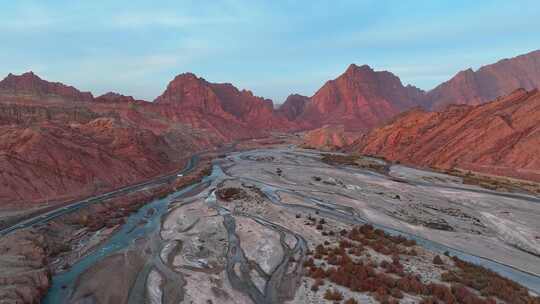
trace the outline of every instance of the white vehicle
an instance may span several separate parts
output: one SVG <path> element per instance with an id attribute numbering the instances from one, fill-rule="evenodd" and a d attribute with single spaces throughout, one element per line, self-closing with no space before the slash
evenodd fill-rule
<path id="1" fill-rule="evenodd" d="M 177 174 L 177 177 L 183 177 L 183 174 Z"/>

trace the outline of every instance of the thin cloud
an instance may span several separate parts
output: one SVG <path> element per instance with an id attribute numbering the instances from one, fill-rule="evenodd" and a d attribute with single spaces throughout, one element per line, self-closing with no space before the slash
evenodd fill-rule
<path id="1" fill-rule="evenodd" d="M 197 26 L 228 24 L 236 23 L 239 20 L 229 17 L 203 17 L 183 16 L 169 13 L 155 12 L 147 13 L 131 12 L 112 17 L 113 18 L 110 25 L 114 27 L 125 28 L 157 27 L 176 28 L 187 28 Z"/>

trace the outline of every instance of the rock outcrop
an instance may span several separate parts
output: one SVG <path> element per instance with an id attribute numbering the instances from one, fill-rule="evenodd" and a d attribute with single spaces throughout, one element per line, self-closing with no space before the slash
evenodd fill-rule
<path id="1" fill-rule="evenodd" d="M 47 247 L 43 236 L 34 233 L 30 231 L 19 231 L 10 235 L 0 238 L 0 269 L 3 269 L 0 273 L 0 302 L 5 303 L 40 303 L 41 299 L 46 293 L 51 284 L 51 276 L 47 264 Z"/>
<path id="2" fill-rule="evenodd" d="M 322 150 L 333 151 L 338 150 L 342 148 L 350 145 L 357 140 L 363 136 L 361 132 L 347 132 L 343 126 L 332 125 L 328 125 L 320 128 L 309 131 L 304 134 L 303 139 L 303 146 L 306 148 L 314 148 Z"/>
<path id="3" fill-rule="evenodd" d="M 182 164 L 175 155 L 175 152 L 163 137 L 155 134 L 151 131 L 127 125 L 116 119 L 101 117 L 85 123 L 72 123 L 68 125 L 52 121 L 41 122 L 37 125 L 26 125 L 5 126 L 0 129 L 0 181 L 3 185 L 0 190 L 0 202 L 4 205 L 17 205 L 50 199 L 55 200 L 67 200 L 83 195 L 92 195 L 114 188 L 134 183 L 181 168 Z"/>
<path id="4" fill-rule="evenodd" d="M 484 66 L 476 71 L 469 69 L 460 72 L 448 81 L 443 83 L 427 93 L 425 102 L 426 108 L 434 110 L 440 110 L 450 104 L 461 104 L 478 105 L 494 99 L 500 96 L 506 95 L 519 88 L 523 88 L 529 90 L 540 88 L 540 50 L 508 59 L 504 59 L 496 63 Z"/>
<path id="5" fill-rule="evenodd" d="M 178 121 L 187 123 L 195 127 L 211 130 L 227 139 L 238 139 L 262 136 L 272 130 L 278 130 L 285 131 L 295 129 L 296 125 L 287 119 L 287 117 L 278 111 L 275 111 L 271 100 L 255 96 L 251 91 L 239 90 L 229 83 L 211 83 L 190 73 L 186 73 L 178 76 L 168 84 L 166 91 L 154 101 L 161 108 L 161 113 Z"/>
<path id="6" fill-rule="evenodd" d="M 159 106 L 114 93 L 109 93 L 95 99 L 90 95 L 81 92 L 74 88 L 57 83 L 46 82 L 31 72 L 19 76 L 9 76 L 1 82 L 0 99 L 0 184 L 0 207 L 10 209 L 19 209 L 43 202 L 59 202 L 100 193 L 119 187 L 140 182 L 181 168 L 192 153 L 216 145 L 223 141 L 211 133 L 175 122 L 159 114 Z"/>
<path id="7" fill-rule="evenodd" d="M 127 96 L 114 92 L 109 92 L 95 98 L 96 103 L 97 102 L 105 102 L 114 103 L 121 102 L 119 103 L 126 102 L 135 102 L 136 100 L 131 96 Z"/>
<path id="8" fill-rule="evenodd" d="M 520 87 L 530 89 L 540 86 L 540 50 L 480 68 L 477 72 L 466 70 L 428 93 L 412 86 L 404 86 L 398 77 L 387 71 L 375 71 L 367 65 L 360 66 L 352 65 L 339 77 L 326 83 L 311 97 L 291 95 L 279 109 L 274 109 L 273 101 L 256 96 L 248 90 L 240 90 L 228 83 L 212 83 L 191 73 L 179 74 L 153 103 L 111 92 L 95 98 L 91 94 L 60 83 L 46 81 L 31 72 L 18 76 L 10 74 L 0 84 L 0 182 L 5 184 L 0 190 L 0 204 L 66 199 L 142 180 L 179 167 L 187 156 L 195 151 L 233 141 L 264 137 L 275 131 L 286 132 L 306 130 L 305 145 L 316 148 L 335 149 L 348 145 L 363 133 L 383 125 L 402 112 L 418 106 L 425 108 L 440 108 L 449 103 L 477 105 Z M 396 159 L 431 165 L 472 167 L 473 163 L 484 164 L 492 169 L 496 159 L 508 163 L 508 168 L 515 165 L 515 174 L 522 176 L 525 171 L 535 167 L 534 158 L 521 144 L 503 148 L 493 142 L 485 143 L 492 150 L 456 151 L 448 147 L 439 151 L 427 143 L 425 135 L 438 144 L 455 141 L 447 133 L 460 138 L 464 136 L 452 131 L 463 113 L 481 111 L 484 107 L 473 108 L 456 106 L 438 114 L 416 110 L 398 118 L 393 124 L 365 137 L 362 146 L 369 152 L 387 154 Z M 412 136 L 393 138 L 390 134 L 404 134 L 395 122 L 408 123 L 403 117 L 422 119 L 420 126 Z M 505 142 L 535 138 L 520 136 L 530 130 L 524 127 L 513 133 L 506 129 L 498 134 L 487 136 L 490 140 L 508 132 L 517 137 L 505 138 Z M 530 108 L 532 118 L 525 116 L 517 118 L 511 110 L 502 115 L 500 129 L 507 118 L 534 122 L 535 108 Z M 481 123 L 493 124 L 488 113 L 474 117 L 481 121 L 476 129 L 464 129 L 466 134 L 484 129 Z M 532 158 L 500 155 L 517 148 Z M 428 133 L 440 123 L 437 134 Z M 509 96 L 494 103 L 504 105 Z M 392 144 L 385 141 L 379 138 L 392 138 Z M 432 125 L 423 125 L 423 120 Z"/>
<path id="9" fill-rule="evenodd" d="M 21 75 L 16 75 L 10 74 L 0 82 L 0 96 L 4 98 L 7 97 L 22 99 L 40 99 L 41 101 L 50 100 L 66 100 L 74 102 L 88 102 L 93 101 L 93 97 L 91 93 L 87 92 L 82 92 L 71 86 L 69 86 L 56 82 L 49 82 L 42 79 L 32 72 L 28 72 Z"/>
<path id="10" fill-rule="evenodd" d="M 414 106 L 424 92 L 412 86 L 403 86 L 399 78 L 387 71 L 376 72 L 367 65 L 357 66 L 353 64 L 349 66 L 345 73 L 334 80 L 329 81 L 311 97 L 304 110 L 296 119 L 307 122 L 314 127 L 320 127 L 324 125 L 343 125 L 347 131 L 369 130 L 386 122 L 395 115 Z"/>
<path id="11" fill-rule="evenodd" d="M 383 127 L 374 130 L 349 148 L 352 151 L 381 156 L 391 160 L 398 160 L 405 163 L 443 168 L 457 168 L 492 174 L 540 181 L 540 109 L 540 93 L 536 90 L 529 91 L 519 89 L 506 96 L 478 106 L 462 105 L 451 105 L 441 112 L 429 112 L 419 109 L 412 110 L 397 117 L 394 121 Z"/>
<path id="12" fill-rule="evenodd" d="M 290 94 L 287 98 L 283 104 L 279 107 L 279 111 L 284 115 L 290 120 L 296 119 L 299 115 L 303 113 L 305 108 L 309 101 L 309 97 L 297 94 Z"/>

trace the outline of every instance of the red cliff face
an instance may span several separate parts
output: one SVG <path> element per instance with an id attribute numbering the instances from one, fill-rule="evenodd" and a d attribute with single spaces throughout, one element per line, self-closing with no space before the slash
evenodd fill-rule
<path id="1" fill-rule="evenodd" d="M 334 126 L 327 125 L 320 128 L 309 131 L 304 134 L 303 140 L 303 146 L 307 148 L 314 148 L 322 150 L 334 151 L 350 145 L 361 137 L 363 133 L 357 132 L 347 132 L 343 126 L 332 125 Z"/>
<path id="2" fill-rule="evenodd" d="M 136 100 L 132 97 L 111 93 L 95 98 L 90 94 L 62 84 L 43 80 L 31 72 L 20 76 L 10 75 L 0 82 L 0 182 L 4 185 L 0 191 L 0 204 L 62 199 L 65 193 L 76 196 L 100 189 L 107 189 L 146 179 L 181 165 L 183 158 L 196 151 L 230 141 L 267 136 L 270 132 L 315 129 L 305 134 L 306 145 L 331 149 L 343 147 L 357 139 L 354 150 L 417 164 L 447 167 L 456 166 L 484 172 L 539 179 L 539 93 L 518 91 L 506 97 L 487 104 L 482 103 L 521 86 L 529 89 L 540 86 L 540 50 L 481 68 L 477 71 L 467 70 L 428 93 L 411 86 L 403 86 L 399 78 L 388 72 L 375 72 L 370 67 L 351 65 L 344 74 L 328 82 L 310 98 L 292 94 L 279 109 L 275 111 L 272 101 L 253 95 L 250 91 L 238 89 L 230 84 L 211 83 L 190 73 L 178 75 L 154 103 Z M 470 104 L 450 107 L 441 113 L 416 110 L 400 115 L 404 111 L 419 105 L 436 108 L 444 107 L 447 103 Z M 361 133 L 382 125 L 392 119 L 392 123 L 359 138 Z"/>
<path id="3" fill-rule="evenodd" d="M 309 97 L 297 94 L 293 94 L 288 96 L 284 103 L 279 107 L 279 111 L 285 115 L 289 120 L 293 120 L 303 113 L 305 108 L 309 101 Z"/>
<path id="4" fill-rule="evenodd" d="M 479 106 L 454 105 L 441 112 L 426 112 L 422 110 L 413 110 L 398 117 L 391 123 L 372 132 L 354 145 L 351 149 L 363 153 L 383 156 L 389 159 L 425 166 L 433 166 L 445 168 L 456 167 L 490 174 L 503 175 L 540 181 L 540 110 L 540 94 L 538 90 L 528 91 L 520 89 L 509 95 Z"/>
<path id="5" fill-rule="evenodd" d="M 0 129 L 0 167 L 2 172 L 0 182 L 4 185 L 0 191 L 0 201 L 14 205 L 47 199 L 69 199 L 81 195 L 89 195 L 136 182 L 179 168 L 181 164 L 172 158 L 174 152 L 163 138 L 148 131 L 124 125 L 110 118 L 98 118 L 87 123 L 67 125 L 50 121 L 40 123 L 38 127 L 30 125 L 7 126 Z"/>
<path id="6" fill-rule="evenodd" d="M 448 81 L 427 93 L 412 86 L 403 86 L 398 77 L 387 71 L 377 72 L 365 65 L 361 66 L 351 65 L 346 72 L 334 80 L 329 81 L 304 104 L 299 101 L 299 106 L 293 107 L 295 101 L 290 101 L 291 105 L 285 104 L 289 118 L 293 118 L 299 123 L 306 123 L 311 128 L 317 128 L 326 125 L 343 125 L 346 130 L 367 131 L 386 122 L 392 117 L 406 110 L 416 106 L 420 106 L 426 109 L 440 110 L 451 104 L 459 104 L 478 105 L 510 93 L 519 88 L 530 90 L 540 87 L 540 50 L 509 59 L 505 59 L 493 64 L 485 66 L 476 71 L 470 69 L 462 71 Z"/>
<path id="7" fill-rule="evenodd" d="M 344 125 L 346 130 L 368 130 L 385 122 L 398 113 L 415 105 L 418 97 L 422 95 L 422 91 L 413 87 L 404 87 L 398 77 L 386 71 L 376 72 L 366 65 L 362 66 L 351 65 L 346 72 L 334 80 L 329 81 L 312 96 L 303 113 L 296 119 L 307 121 L 313 126 L 318 127 L 324 125 Z"/>
<path id="8" fill-rule="evenodd" d="M 185 111 L 194 111 L 211 115 L 214 115 L 228 119 L 234 120 L 234 117 L 229 113 L 225 112 L 217 95 L 212 89 L 207 81 L 190 73 L 186 73 L 177 76 L 176 78 L 169 83 L 165 91 L 162 95 L 155 99 L 156 104 L 164 105 L 164 104 L 176 107 L 181 108 Z"/>
<path id="9" fill-rule="evenodd" d="M 87 95 L 65 85 L 47 82 L 32 74 L 20 76 L 9 76 L 1 82 L 0 101 L 0 184 L 0 207 L 18 207 L 46 201 L 61 201 L 94 194 L 141 181 L 181 168 L 189 154 L 214 145 L 220 142 L 212 133 L 178 124 L 166 117 L 158 115 L 157 105 L 112 93 L 96 98 L 96 102 L 82 102 Z"/>
<path id="10" fill-rule="evenodd" d="M 271 130 L 290 130 L 296 128 L 296 124 L 292 123 L 282 114 L 274 110 L 272 101 L 255 96 L 250 91 L 244 90 L 240 91 L 231 84 L 211 83 L 190 73 L 178 75 L 168 86 L 165 92 L 154 101 L 160 106 L 161 113 L 178 121 L 187 123 L 196 128 L 209 129 L 227 139 L 236 139 L 262 136 Z"/>
<path id="11" fill-rule="evenodd" d="M 113 92 L 109 92 L 95 98 L 95 101 L 98 102 L 121 103 L 124 102 L 135 102 L 136 100 L 131 96 L 127 96 L 117 93 Z"/>
<path id="12" fill-rule="evenodd" d="M 426 99 L 427 107 L 435 110 L 439 110 L 450 104 L 463 104 L 478 105 L 510 93 L 519 88 L 523 88 L 529 90 L 540 87 L 540 50 L 509 59 L 505 59 L 493 64 L 482 67 L 476 72 L 471 69 L 459 72 L 456 76 L 432 90 L 426 95 Z"/>
<path id="13" fill-rule="evenodd" d="M 50 82 L 43 80 L 32 72 L 28 72 L 18 76 L 10 74 L 0 82 L 0 96 L 7 97 L 19 97 L 41 99 L 53 99 L 68 100 L 76 102 L 80 101 L 87 102 L 94 100 L 92 94 L 88 92 L 82 92 L 70 86 L 55 82 Z"/>

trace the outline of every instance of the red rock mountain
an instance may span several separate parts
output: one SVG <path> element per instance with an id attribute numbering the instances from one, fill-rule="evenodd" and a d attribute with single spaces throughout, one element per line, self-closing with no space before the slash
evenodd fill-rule
<path id="1" fill-rule="evenodd" d="M 34 125 L 22 126 L 3 126 L 0 130 L 0 181 L 3 185 L 0 191 L 0 202 L 19 204 L 25 202 L 39 201 L 45 198 L 54 199 L 68 199 L 81 195 L 88 195 L 101 192 L 112 188 L 137 182 L 181 167 L 181 163 L 177 161 L 173 151 L 163 138 L 151 132 L 122 124 L 111 118 L 98 118 L 82 124 L 74 125 L 58 124 L 52 121 L 41 122 L 38 127 Z"/>
<path id="2" fill-rule="evenodd" d="M 450 106 L 444 112 L 428 112 L 418 109 L 402 114 L 391 123 L 383 127 L 376 129 L 352 146 L 351 150 L 367 154 L 379 155 L 391 160 L 396 160 L 417 165 L 447 168 L 456 167 L 490 174 L 503 175 L 540 181 L 540 109 L 540 94 L 538 90 L 527 91 L 520 88 L 507 96 L 479 106 L 461 105 Z"/>
<path id="3" fill-rule="evenodd" d="M 87 102 L 93 100 L 92 94 L 88 92 L 82 92 L 72 87 L 56 82 L 50 82 L 43 80 L 32 72 L 28 72 L 19 76 L 11 74 L 8 75 L 4 80 L 0 81 L 0 96 L 7 96 L 23 98 L 27 97 L 40 98 L 42 101 L 50 99 L 54 100 L 56 99 Z"/>
<path id="4" fill-rule="evenodd" d="M 156 105 L 148 102 L 141 102 L 116 94 L 108 94 L 95 100 L 104 102 L 87 102 L 94 100 L 92 96 L 62 84 L 46 82 L 30 72 L 21 76 L 10 75 L 0 83 L 0 170 L 0 207 L 11 208 L 47 201 L 62 201 L 90 195 L 149 179 L 181 168 L 190 154 L 221 142 L 215 135 L 177 123 L 160 115 Z"/>
<path id="5" fill-rule="evenodd" d="M 307 133 L 306 144 L 328 148 L 341 147 L 358 138 L 359 134 L 380 126 L 402 112 L 419 105 L 428 108 L 442 109 L 449 103 L 480 104 L 520 87 L 530 89 L 540 86 L 540 50 L 483 67 L 475 72 L 467 69 L 428 93 L 411 86 L 403 86 L 398 77 L 387 71 L 376 72 L 368 66 L 352 65 L 336 79 L 329 81 L 310 98 L 292 94 L 279 109 L 275 110 L 272 102 L 226 83 L 211 83 L 190 73 L 178 75 L 152 104 L 112 92 L 95 98 L 90 93 L 59 83 L 45 81 L 31 72 L 18 76 L 10 74 L 0 82 L 0 155 L 0 204 L 66 199 L 104 190 L 147 179 L 179 167 L 188 155 L 196 151 L 234 140 L 262 137 L 273 131 L 289 131 L 321 128 Z M 440 113 L 415 110 L 399 117 L 389 125 L 372 132 L 354 145 L 358 151 L 383 155 L 389 158 L 423 165 L 458 166 L 485 172 L 538 179 L 538 93 L 518 91 L 505 98 L 481 106 L 453 106 Z"/>
<path id="6" fill-rule="evenodd" d="M 131 96 L 127 96 L 117 93 L 113 92 L 109 92 L 95 98 L 95 101 L 100 102 L 105 102 L 116 103 L 121 102 L 119 103 L 126 102 L 135 102 L 136 100 Z"/>
<path id="7" fill-rule="evenodd" d="M 243 90 L 241 91 L 229 83 L 211 83 L 190 73 L 186 73 L 178 76 L 168 84 L 166 91 L 154 101 L 160 108 L 163 115 L 171 117 L 177 121 L 187 123 L 195 127 L 211 130 L 227 139 L 236 139 L 262 136 L 272 130 L 292 130 L 297 128 L 296 124 L 288 120 L 284 114 L 274 110 L 272 101 L 253 95 L 251 91 Z"/>
<path id="8" fill-rule="evenodd" d="M 527 90 L 531 90 L 535 88 L 540 88 L 540 50 L 508 59 L 504 59 L 496 63 L 484 66 L 476 71 L 469 69 L 460 72 L 450 80 L 438 86 L 434 89 L 428 92 L 426 96 L 426 108 L 435 110 L 439 110 L 450 104 L 463 104 L 478 105 L 510 93 L 519 88 L 523 88 Z"/>
<path id="9" fill-rule="evenodd" d="M 296 119 L 299 115 L 303 113 L 305 108 L 309 101 L 309 97 L 297 94 L 293 94 L 288 96 L 284 103 L 279 107 L 279 111 L 284 115 L 290 120 Z"/>
<path id="10" fill-rule="evenodd" d="M 346 72 L 334 80 L 329 81 L 311 97 L 309 102 L 305 106 L 304 111 L 298 116 L 297 120 L 309 122 L 312 127 L 319 127 L 325 125 L 343 125 L 349 131 L 368 130 L 385 122 L 397 114 L 416 105 L 423 92 L 412 86 L 403 86 L 399 78 L 387 71 L 376 72 L 367 65 L 360 66 L 350 65 Z"/>
<path id="11" fill-rule="evenodd" d="M 0 190 L 0 206 L 10 206 L 48 201 L 60 201 L 93 194 L 151 178 L 181 168 L 187 157 L 196 151 L 217 146 L 227 141 L 265 136 L 274 130 L 288 130 L 297 127 L 282 113 L 274 110 L 272 101 L 255 96 L 249 91 L 237 89 L 230 84 L 213 84 L 191 74 L 178 75 L 168 86 L 164 93 L 152 103 L 115 93 L 108 93 L 95 98 L 90 94 L 62 84 L 45 81 L 32 73 L 26 73 L 20 76 L 10 75 L 0 82 L 0 182 L 3 186 Z"/>
<path id="12" fill-rule="evenodd" d="M 301 125 L 307 123 L 307 128 L 317 128 L 327 125 L 344 126 L 347 131 L 365 131 L 381 125 L 397 114 L 416 106 L 420 106 L 426 109 L 440 110 L 450 104 L 464 104 L 477 105 L 510 93 L 520 87 L 529 90 L 540 87 L 540 50 L 509 59 L 505 59 L 493 64 L 482 67 L 476 72 L 471 69 L 460 72 L 453 78 L 430 91 L 425 92 L 412 86 L 403 86 L 399 78 L 389 72 L 383 71 L 378 72 L 365 65 L 361 66 L 351 65 L 346 72 L 334 80 L 329 81 L 322 87 L 309 100 L 293 98 L 288 99 L 282 107 L 287 116 Z"/>

